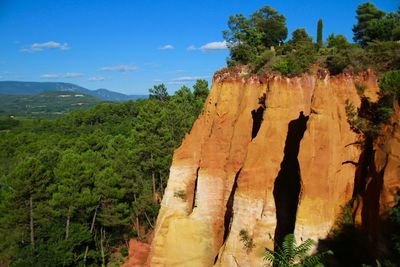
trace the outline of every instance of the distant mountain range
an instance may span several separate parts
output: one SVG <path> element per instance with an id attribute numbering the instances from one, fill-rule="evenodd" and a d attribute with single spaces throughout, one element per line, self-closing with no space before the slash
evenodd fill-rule
<path id="1" fill-rule="evenodd" d="M 53 91 L 66 91 L 79 93 L 99 98 L 102 100 L 109 101 L 119 102 L 123 101 L 134 100 L 142 98 L 147 98 L 147 95 L 127 95 L 105 89 L 90 90 L 77 85 L 71 83 L 55 82 L 33 82 L 11 81 L 0 81 L 0 96 L 11 95 L 36 95 L 44 92 Z"/>

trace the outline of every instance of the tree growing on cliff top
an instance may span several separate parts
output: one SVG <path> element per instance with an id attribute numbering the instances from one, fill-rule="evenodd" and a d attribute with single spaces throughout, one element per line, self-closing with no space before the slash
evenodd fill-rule
<path id="1" fill-rule="evenodd" d="M 320 19 L 318 20 L 317 33 L 317 43 L 319 48 L 321 48 L 323 45 L 323 24 L 322 19 Z"/>
<path id="2" fill-rule="evenodd" d="M 307 72 L 310 70 L 312 64 L 316 61 L 317 57 L 317 51 L 315 45 L 312 40 L 312 37 L 308 35 L 305 29 L 301 28 L 293 31 L 291 40 L 290 40 L 281 47 L 282 53 L 283 55 L 279 56 L 277 61 L 272 65 L 272 70 L 277 71 L 284 75 L 298 75 L 302 73 Z"/>
<path id="3" fill-rule="evenodd" d="M 362 4 L 358 6 L 356 11 L 357 15 L 357 24 L 353 28 L 354 35 L 353 40 L 359 43 L 364 46 L 369 42 L 372 41 L 371 37 L 366 33 L 371 26 L 371 24 L 380 19 L 385 15 L 385 12 L 376 8 L 374 4 L 368 2 Z"/>
<path id="4" fill-rule="evenodd" d="M 372 3 L 369 2 L 359 5 L 356 11 L 357 15 L 357 24 L 353 26 L 354 37 L 354 41 L 357 42 L 363 46 L 367 46 L 369 42 L 376 41 L 395 41 L 400 39 L 400 17 L 399 13 L 394 12 L 386 13 L 383 11 L 376 8 Z"/>
<path id="5" fill-rule="evenodd" d="M 276 46 L 282 44 L 287 37 L 288 32 L 286 25 L 286 18 L 271 7 L 269 6 L 265 6 L 254 13 L 248 18 L 241 14 L 229 17 L 228 26 L 229 30 L 225 30 L 223 33 L 224 38 L 230 51 L 230 58 L 227 65 L 244 64 L 253 63 L 264 51 L 271 48 L 271 46 Z"/>

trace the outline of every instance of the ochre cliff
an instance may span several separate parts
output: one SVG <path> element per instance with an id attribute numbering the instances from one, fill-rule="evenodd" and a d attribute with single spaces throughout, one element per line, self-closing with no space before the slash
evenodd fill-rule
<path id="1" fill-rule="evenodd" d="M 366 95 L 376 100 L 378 88 L 376 76 L 369 72 L 364 74 L 331 76 L 324 74 L 289 78 L 273 75 L 251 76 L 238 72 L 221 71 L 214 76 L 213 85 L 203 111 L 180 147 L 175 151 L 169 179 L 155 229 L 148 265 L 156 266 L 262 266 L 264 247 L 274 247 L 273 237 L 279 242 L 286 234 L 294 231 L 297 239 L 324 239 L 331 229 L 341 209 L 353 196 L 356 168 L 362 151 L 356 144 L 359 138 L 351 129 L 346 119 L 345 103 L 347 99 L 356 105 L 360 105 L 360 98 L 356 89 L 356 84 L 366 85 Z M 393 205 L 399 182 L 400 131 L 394 122 L 385 131 L 390 132 L 385 140 L 381 140 L 375 154 L 377 169 L 382 170 L 382 190 L 378 190 L 382 200 L 378 207 L 378 213 L 384 213 Z M 245 230 L 255 246 L 246 250 L 239 234 Z M 398 126 L 399 115 L 391 120 L 397 120 Z M 365 195 L 359 197 L 363 203 Z"/>

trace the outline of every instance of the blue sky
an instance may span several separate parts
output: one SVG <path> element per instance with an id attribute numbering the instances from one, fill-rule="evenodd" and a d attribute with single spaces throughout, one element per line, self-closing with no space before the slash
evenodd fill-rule
<path id="1" fill-rule="evenodd" d="M 146 94 L 153 85 L 164 82 L 171 93 L 183 85 L 191 86 L 196 78 L 204 78 L 210 81 L 214 72 L 224 66 L 229 52 L 225 49 L 221 49 L 222 34 L 229 16 L 238 13 L 248 15 L 265 5 L 270 5 L 286 16 L 289 33 L 298 28 L 305 28 L 315 38 L 317 20 L 321 17 L 324 23 L 324 38 L 331 33 L 344 34 L 351 40 L 352 34 L 351 29 L 355 21 L 355 10 L 358 5 L 366 1 L 350 0 L 324 1 L 318 0 L 273 0 L 269 1 L 227 0 L 129 0 L 0 0 L 0 80 L 43 81 L 58 81 L 75 83 L 90 89 L 104 88 L 128 94 Z M 396 11 L 400 1 L 394 0 L 373 0 L 377 7 L 386 11 Z"/>

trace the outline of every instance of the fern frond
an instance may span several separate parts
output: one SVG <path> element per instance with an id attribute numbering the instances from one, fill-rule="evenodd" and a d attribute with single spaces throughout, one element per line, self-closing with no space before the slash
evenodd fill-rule
<path id="1" fill-rule="evenodd" d="M 271 250 L 267 248 L 265 248 L 264 256 L 264 260 L 268 263 L 273 263 L 275 258 L 275 254 L 274 256 L 275 253 Z"/>
<path id="2" fill-rule="evenodd" d="M 327 255 L 333 255 L 333 252 L 329 250 L 329 251 L 324 252 L 319 254 L 313 255 L 310 256 L 304 259 L 303 262 L 302 261 L 304 267 L 309 267 L 324 266 L 321 262 L 322 259 Z"/>
<path id="3" fill-rule="evenodd" d="M 294 262 L 296 255 L 296 242 L 294 234 L 289 234 L 285 236 L 285 237 L 282 244 L 282 252 L 283 256 L 290 264 Z"/>
<path id="4" fill-rule="evenodd" d="M 312 247 L 315 243 L 313 240 L 309 239 L 308 239 L 303 243 L 299 245 L 299 246 L 295 248 L 295 255 L 299 256 L 298 257 L 302 258 L 306 257 L 308 253 Z"/>
<path id="5" fill-rule="evenodd" d="M 264 261 L 268 262 L 267 263 L 267 266 L 272 266 L 285 267 L 289 266 L 289 264 L 287 260 L 285 258 L 282 253 L 278 252 L 275 252 L 267 248 L 265 248 Z"/>

